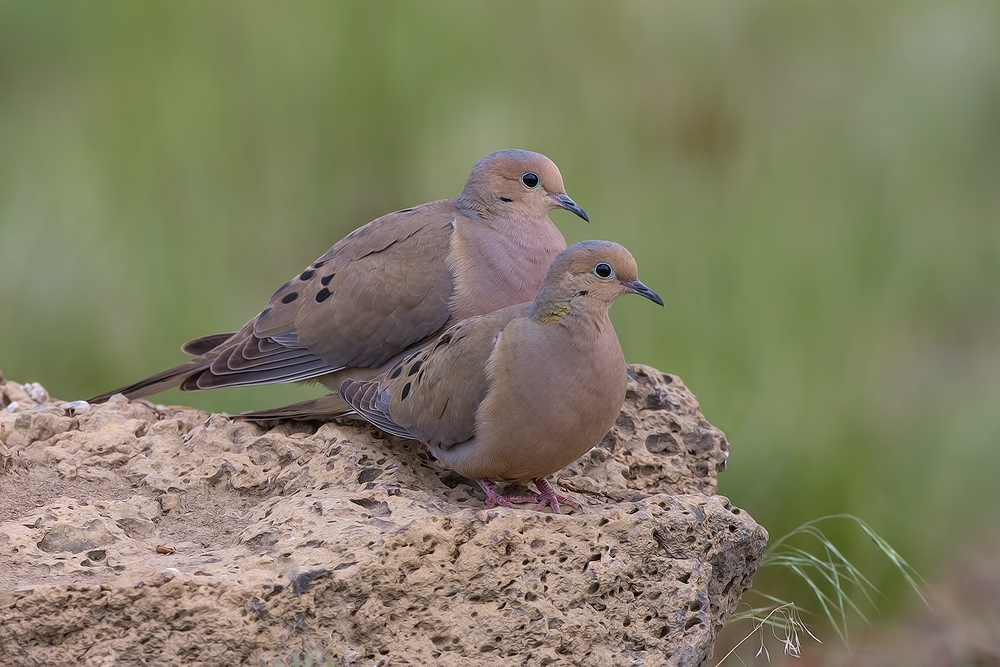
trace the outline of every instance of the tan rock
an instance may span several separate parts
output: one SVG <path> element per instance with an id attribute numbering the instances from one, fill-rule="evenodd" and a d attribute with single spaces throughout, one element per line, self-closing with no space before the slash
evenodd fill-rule
<path id="1" fill-rule="evenodd" d="M 585 512 L 556 515 L 523 509 L 485 511 L 480 488 L 440 466 L 414 445 L 355 423 L 317 425 L 282 423 L 271 428 L 190 410 L 114 399 L 91 410 L 47 399 L 42 388 L 0 383 L 0 512 L 0 664 L 257 664 L 316 650 L 340 664 L 451 664 L 699 665 L 709 656 L 717 633 L 751 582 L 766 544 L 766 532 L 717 492 L 716 472 L 724 467 L 728 446 L 722 433 L 703 420 L 696 401 L 677 377 L 635 365 L 623 414 L 603 442 L 553 480 L 584 503 Z"/>

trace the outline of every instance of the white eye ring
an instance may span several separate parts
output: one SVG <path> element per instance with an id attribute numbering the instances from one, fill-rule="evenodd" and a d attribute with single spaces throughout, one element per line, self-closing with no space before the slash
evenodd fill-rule
<path id="1" fill-rule="evenodd" d="M 610 264 L 604 262 L 600 262 L 594 267 L 593 274 L 602 279 L 608 279 L 614 277 L 614 271 Z"/>
<path id="2" fill-rule="evenodd" d="M 522 174 L 520 181 L 527 189 L 535 189 L 539 187 L 540 183 L 540 179 L 536 173 L 529 171 Z"/>

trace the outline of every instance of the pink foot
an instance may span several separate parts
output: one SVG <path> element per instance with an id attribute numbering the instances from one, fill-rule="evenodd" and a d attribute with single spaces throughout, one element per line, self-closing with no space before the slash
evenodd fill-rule
<path id="1" fill-rule="evenodd" d="M 504 496 L 498 493 L 492 483 L 484 479 L 476 480 L 487 494 L 486 507 L 487 509 L 497 506 L 511 507 L 515 503 L 537 503 L 534 511 L 542 511 L 547 505 L 552 507 L 553 513 L 560 514 L 560 503 L 566 504 L 582 511 L 582 505 L 571 498 L 556 493 L 546 478 L 538 478 L 533 481 L 540 492 L 521 496 Z"/>
<path id="2" fill-rule="evenodd" d="M 513 508 L 509 498 L 503 496 L 498 493 L 492 483 L 485 479 L 478 479 L 477 482 L 487 495 L 485 506 L 487 510 L 498 505 L 509 508 Z"/>
<path id="3" fill-rule="evenodd" d="M 560 502 L 571 506 L 582 512 L 582 505 L 574 499 L 558 494 L 545 477 L 541 477 L 533 480 L 540 493 L 538 497 L 539 502 L 534 509 L 540 511 L 544 509 L 546 505 L 551 505 L 553 513 L 560 514 Z"/>

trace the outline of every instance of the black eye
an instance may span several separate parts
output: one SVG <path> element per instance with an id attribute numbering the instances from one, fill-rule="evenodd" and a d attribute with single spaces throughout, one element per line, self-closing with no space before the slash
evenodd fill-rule
<path id="1" fill-rule="evenodd" d="M 523 174 L 520 179 L 522 184 L 529 189 L 533 189 L 538 187 L 540 182 L 539 178 L 537 174 L 529 171 Z"/>
<path id="2" fill-rule="evenodd" d="M 597 264 L 594 270 L 594 274 L 600 278 L 605 279 L 610 278 L 613 274 L 613 269 L 608 263 L 602 262 Z"/>

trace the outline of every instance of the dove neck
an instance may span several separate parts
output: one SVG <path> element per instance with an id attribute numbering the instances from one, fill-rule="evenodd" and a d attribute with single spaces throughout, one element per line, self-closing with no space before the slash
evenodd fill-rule
<path id="1" fill-rule="evenodd" d="M 462 214 L 473 219 L 479 218 L 484 219 L 490 216 L 491 212 L 489 207 L 480 194 L 473 188 L 467 186 L 455 201 L 456 205 Z"/>
<path id="2" fill-rule="evenodd" d="M 611 323 L 608 317 L 608 306 L 597 299 L 565 294 L 563 290 L 556 289 L 543 285 L 532 305 L 528 317 L 541 324 L 560 324 L 567 325 L 572 321 L 574 327 L 580 327 L 579 332 L 591 328 L 599 334 Z"/>
<path id="3" fill-rule="evenodd" d="M 469 183 L 455 201 L 456 205 L 462 214 L 472 219 L 478 219 L 490 225 L 496 219 L 505 219 L 511 216 L 531 217 L 531 211 L 516 202 L 499 198 L 497 195 L 491 194 L 486 187 L 477 187 L 477 184 Z"/>

